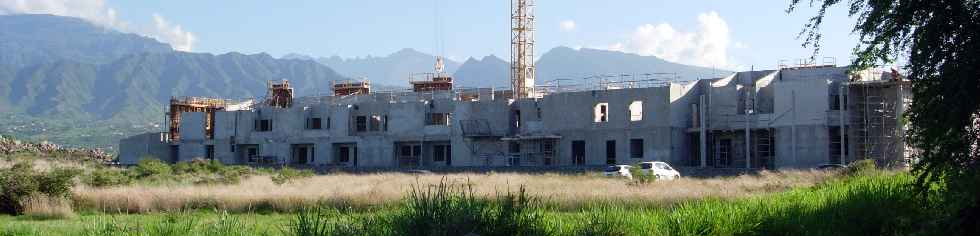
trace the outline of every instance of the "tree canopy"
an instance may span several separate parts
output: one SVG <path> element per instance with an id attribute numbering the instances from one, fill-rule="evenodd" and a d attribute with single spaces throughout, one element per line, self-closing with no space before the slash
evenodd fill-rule
<path id="1" fill-rule="evenodd" d="M 946 205 L 951 211 L 951 219 L 956 219 L 961 234 L 974 234 L 980 231 L 980 163 L 980 0 L 851 0 L 846 3 L 849 8 L 849 16 L 856 17 L 857 21 L 852 32 L 860 36 L 854 51 L 853 69 L 872 67 L 881 63 L 894 63 L 900 58 L 907 79 L 911 81 L 913 100 L 908 111 L 909 128 L 905 139 L 915 150 L 914 156 L 918 161 L 913 170 L 918 176 L 917 184 L 922 193 L 937 191 L 947 198 Z M 841 0 L 809 0 L 809 6 L 818 8 L 817 12 L 804 27 L 799 37 L 805 38 L 804 46 L 814 47 L 816 55 L 820 46 L 820 28 L 827 11 L 834 5 L 842 4 Z M 792 0 L 788 12 L 792 11 L 801 4 L 800 0 Z"/>

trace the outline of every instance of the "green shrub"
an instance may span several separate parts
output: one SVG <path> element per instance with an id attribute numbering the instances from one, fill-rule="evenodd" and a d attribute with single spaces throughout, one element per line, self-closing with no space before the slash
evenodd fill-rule
<path id="1" fill-rule="evenodd" d="M 222 169 L 219 174 L 221 178 L 221 183 L 230 184 L 234 184 L 238 183 L 243 179 L 255 174 L 254 170 L 248 167 L 244 166 L 229 166 Z"/>
<path id="2" fill-rule="evenodd" d="M 69 197 L 71 193 L 71 188 L 74 184 L 73 179 L 81 173 L 81 171 L 77 169 L 63 168 L 57 168 L 45 173 L 35 173 L 35 179 L 38 185 L 38 190 L 39 192 L 51 197 Z"/>
<path id="3" fill-rule="evenodd" d="M 180 162 L 174 165 L 173 168 L 174 174 L 181 175 L 181 174 L 198 175 L 203 175 L 216 173 L 220 173 L 226 166 L 220 162 L 216 160 L 211 160 L 196 159 L 186 162 Z"/>
<path id="4" fill-rule="evenodd" d="M 10 169 L 0 171 L 0 200 L 0 213 L 10 214 L 14 215 L 23 212 L 22 201 L 32 194 L 38 192 L 39 187 L 34 177 L 35 173 L 31 164 L 22 162 L 16 164 Z"/>
<path id="5" fill-rule="evenodd" d="M 311 170 L 299 170 L 288 167 L 282 167 L 277 173 L 271 177 L 273 182 L 280 185 L 292 181 L 296 179 L 310 177 L 314 175 L 314 172 Z"/>
<path id="6" fill-rule="evenodd" d="M 629 169 L 631 173 L 632 178 L 628 184 L 635 185 L 643 185 L 651 183 L 656 181 L 657 177 L 651 172 L 647 172 L 641 171 L 641 167 L 638 164 Z"/>
<path id="7" fill-rule="evenodd" d="M 165 163 L 158 159 L 152 158 L 145 158 L 140 160 L 138 164 L 132 170 L 135 176 L 140 178 L 155 177 L 159 177 L 170 176 L 173 172 L 171 166 Z"/>
<path id="8" fill-rule="evenodd" d="M 69 196 L 74 177 L 78 174 L 78 170 L 70 169 L 55 169 L 46 173 L 39 172 L 33 169 L 33 164 L 29 162 L 22 162 L 16 164 L 9 169 L 4 170 L 0 170 L 0 213 L 13 214 L 21 214 L 24 210 L 23 202 L 29 197 L 33 195 L 43 195 L 53 197 L 64 197 Z"/>
<path id="9" fill-rule="evenodd" d="M 121 169 L 107 168 L 99 168 L 91 171 L 87 177 L 83 178 L 83 183 L 90 186 L 97 187 L 105 187 L 125 185 L 132 183 L 132 178 L 127 174 L 126 170 Z"/>

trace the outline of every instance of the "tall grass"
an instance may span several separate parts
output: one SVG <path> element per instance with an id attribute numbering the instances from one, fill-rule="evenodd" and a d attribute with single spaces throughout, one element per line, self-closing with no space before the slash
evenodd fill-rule
<path id="1" fill-rule="evenodd" d="M 81 209 L 114 213 L 118 212 L 137 213 L 171 211 L 187 209 L 217 209 L 232 212 L 295 212 L 301 208 L 326 205 L 338 209 L 383 207 L 404 199 L 414 185 L 421 186 L 437 185 L 444 179 L 452 181 L 469 181 L 471 190 L 479 197 L 495 196 L 501 186 L 525 186 L 525 195 L 540 199 L 543 205 L 565 211 L 576 211 L 599 202 L 608 202 L 635 207 L 663 207 L 686 201 L 707 198 L 736 199 L 754 195 L 779 192 L 794 188 L 813 186 L 834 176 L 825 172 L 799 171 L 783 172 L 765 172 L 754 175 L 706 179 L 684 178 L 672 181 L 657 181 L 641 185 L 631 185 L 627 180 L 586 175 L 540 174 L 498 174 L 468 173 L 441 175 L 413 175 L 394 173 L 366 174 L 330 174 L 295 180 L 279 185 L 268 176 L 253 176 L 237 184 L 225 185 L 170 185 L 156 186 L 134 185 L 103 188 L 83 186 L 75 187 L 73 196 L 76 206 Z"/>
<path id="2" fill-rule="evenodd" d="M 60 197 L 50 197 L 43 195 L 33 195 L 22 201 L 21 205 L 23 205 L 23 215 L 29 218 L 40 220 L 63 219 L 70 219 L 76 216 L 71 206 L 71 202 L 67 199 Z"/>
<path id="3" fill-rule="evenodd" d="M 458 184 L 444 181 L 435 185 L 415 187 L 407 198 L 404 207 L 391 220 L 395 232 L 408 235 L 547 235 L 548 231 L 544 224 L 542 211 L 537 200 L 528 196 L 525 187 L 521 186 L 517 192 L 507 191 L 490 199 L 475 195 L 472 186 L 469 182 Z"/>

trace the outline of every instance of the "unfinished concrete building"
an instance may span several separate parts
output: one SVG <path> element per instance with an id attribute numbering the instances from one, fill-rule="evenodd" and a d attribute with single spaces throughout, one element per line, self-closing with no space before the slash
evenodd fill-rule
<path id="1" fill-rule="evenodd" d="M 331 82 L 332 96 L 295 97 L 288 81 L 269 83 L 267 97 L 261 102 L 238 102 L 195 99 L 172 101 L 167 132 L 134 136 L 120 141 L 120 163 L 133 164 L 146 156 L 175 162 L 206 158 L 231 164 L 315 166 L 329 168 L 447 168 L 516 166 L 550 168 L 574 168 L 666 160 L 676 166 L 727 168 L 805 168 L 872 158 L 884 164 L 899 165 L 908 157 L 903 138 L 904 124 L 900 121 L 909 101 L 908 84 L 895 73 L 872 70 L 848 73 L 846 67 L 806 63 L 769 70 L 740 72 L 721 78 L 683 81 L 660 74 L 594 76 L 582 83 L 554 81 L 538 84 L 534 64 L 535 2 L 531 0 L 511 0 L 511 42 L 510 90 L 453 87 L 454 79 L 443 72 L 442 59 L 438 57 L 434 73 L 408 79 L 412 89 L 401 91 L 373 91 L 367 79 Z"/>
<path id="2" fill-rule="evenodd" d="M 588 84 L 536 87 L 529 97 L 515 99 L 512 92 L 484 88 L 452 88 L 447 79 L 431 77 L 431 83 L 405 91 L 370 91 L 368 81 L 345 81 L 332 84 L 336 95 L 293 98 L 287 83 L 270 84 L 270 97 L 260 102 L 222 102 L 186 110 L 181 103 L 172 103 L 168 132 L 135 136 L 121 141 L 120 163 L 132 164 L 147 156 L 174 162 L 196 159 L 211 159 L 230 164 L 311 166 L 329 168 L 393 168 L 424 169 L 516 166 L 550 168 L 574 168 L 654 161 L 666 161 L 676 166 L 716 168 L 809 168 L 824 164 L 847 163 L 860 159 L 874 159 L 883 164 L 900 165 L 907 157 L 901 118 L 909 101 L 908 83 L 891 72 L 873 70 L 851 73 L 844 67 L 806 65 L 769 70 L 740 72 L 721 78 L 679 82 L 674 79 L 643 78 L 637 76 Z"/>

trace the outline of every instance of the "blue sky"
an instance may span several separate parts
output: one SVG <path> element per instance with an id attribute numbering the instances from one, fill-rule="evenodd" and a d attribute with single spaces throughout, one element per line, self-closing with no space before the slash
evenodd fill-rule
<path id="1" fill-rule="evenodd" d="M 23 6 L 23 0 L 0 0 L 0 12 L 45 12 L 89 18 L 107 25 L 169 41 L 185 50 L 214 53 L 238 52 L 249 53 L 266 52 L 275 56 L 293 53 L 321 56 L 357 57 L 370 55 L 384 56 L 403 48 L 412 48 L 429 53 L 440 54 L 456 60 L 493 54 L 505 59 L 509 59 L 509 0 L 452 1 L 447 0 L 400 1 L 384 0 L 340 1 L 276 1 L 250 0 L 228 1 L 173 0 L 163 1 L 79 0 L 32 0 L 36 6 Z M 672 61 L 725 68 L 774 68 L 778 60 L 808 57 L 813 50 L 801 47 L 802 40 L 795 38 L 814 10 L 805 6 L 798 12 L 787 14 L 788 0 L 730 1 L 652 1 L 630 0 L 608 1 L 582 0 L 537 0 L 537 56 L 556 46 L 597 48 L 660 56 Z M 846 16 L 846 8 L 832 10 L 825 24 L 822 56 L 836 57 L 839 64 L 844 64 L 856 42 L 856 36 L 849 34 L 854 21 Z M 442 29 L 442 34 L 436 33 L 437 23 Z"/>

